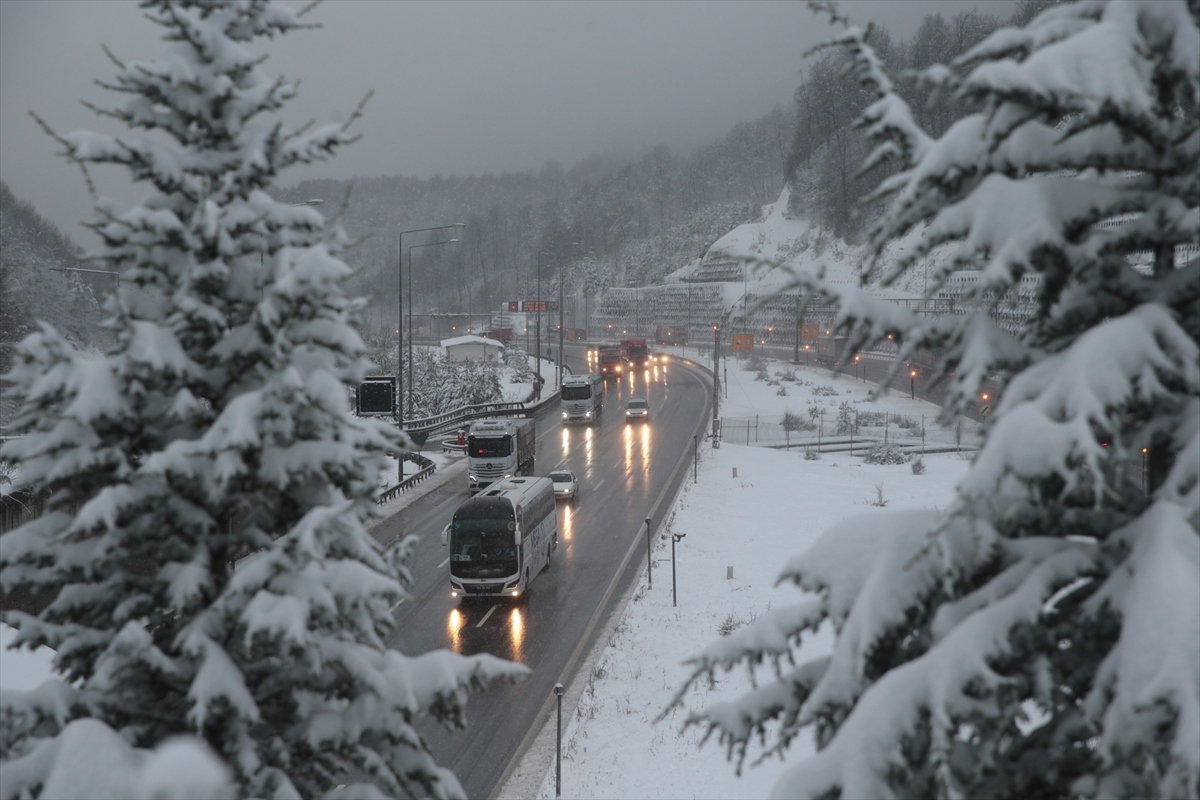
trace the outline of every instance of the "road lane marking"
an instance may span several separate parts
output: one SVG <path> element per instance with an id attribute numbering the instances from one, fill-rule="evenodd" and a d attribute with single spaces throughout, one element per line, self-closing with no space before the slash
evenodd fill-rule
<path id="1" fill-rule="evenodd" d="M 389 608 L 389 613 L 393 613 L 404 601 L 404 598 L 402 598 L 399 600 Z"/>
<path id="2" fill-rule="evenodd" d="M 605 480 L 601 479 L 593 488 L 593 490 L 597 490 L 604 484 Z"/>
<path id="3" fill-rule="evenodd" d="M 439 569 L 443 567 L 447 564 L 449 563 L 449 556 L 440 563 L 439 564 L 437 568 Z"/>
<path id="4" fill-rule="evenodd" d="M 607 605 L 618 583 L 634 555 L 644 547 L 635 533 L 625 557 L 611 580 L 608 588 L 594 612 L 562 670 L 558 682 L 567 687 L 568 702 L 579 703 L 574 693 L 578 685 L 572 674 L 595 628 L 604 614 Z M 549 694 L 535 717 L 536 722 L 528 728 L 526 735 L 511 758 L 489 797 L 495 800 L 533 744 L 548 723 L 555 698 Z M 650 510 L 649 516 L 655 517 L 676 475 L 687 462 L 686 448 Z M 696 436 L 704 432 L 710 404 L 706 393 L 703 415 L 695 429 Z M 634 577 L 626 595 L 630 597 L 638 585 L 638 578 Z M 689 370 L 689 377 L 703 385 L 702 379 Z"/>
<path id="5" fill-rule="evenodd" d="M 487 621 L 498 606 L 499 605 L 493 605 L 475 627 L 478 628 L 482 627 L 485 622 Z"/>

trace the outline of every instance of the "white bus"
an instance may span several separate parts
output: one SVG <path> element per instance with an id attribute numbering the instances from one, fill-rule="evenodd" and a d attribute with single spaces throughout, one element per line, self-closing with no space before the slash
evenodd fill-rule
<path id="1" fill-rule="evenodd" d="M 550 564 L 553 552 L 557 547 L 558 527 L 553 483 L 548 479 L 540 477 L 515 477 L 504 479 L 485 489 L 457 509 L 451 523 L 442 531 L 442 543 L 450 547 L 449 565 L 452 597 L 519 598 L 524 596 L 531 581 Z"/>

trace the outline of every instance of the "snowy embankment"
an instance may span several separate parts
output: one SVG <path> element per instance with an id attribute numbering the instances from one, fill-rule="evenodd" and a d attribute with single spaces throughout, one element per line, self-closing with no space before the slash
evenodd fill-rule
<path id="1" fill-rule="evenodd" d="M 744 275 L 746 280 L 724 284 L 728 309 L 740 305 L 744 292 L 749 292 L 751 304 L 759 297 L 780 291 L 790 282 L 792 268 L 821 268 L 829 284 L 856 284 L 867 261 L 867 246 L 849 244 L 807 219 L 790 217 L 788 211 L 790 190 L 785 188 L 775 202 L 763 206 L 763 217 L 760 221 L 739 225 L 712 244 L 705 259 L 710 262 L 742 257 L 779 263 L 784 267 L 762 272 L 750 268 Z M 873 289 L 872 293 L 879 297 L 914 300 L 922 297 L 926 287 L 927 271 L 949 256 L 949 250 L 940 249 L 926 259 L 925 270 L 910 271 L 893 286 Z M 906 237 L 889 243 L 883 250 L 882 263 L 889 263 L 897 256 L 913 246 L 919 235 L 919 228 Z M 699 267 L 699 263 L 693 263 L 669 276 L 668 280 L 678 280 Z"/>
<path id="2" fill-rule="evenodd" d="M 708 644 L 771 609 L 801 599 L 795 588 L 774 586 L 780 569 L 789 558 L 805 550 L 828 528 L 850 516 L 877 512 L 880 501 L 888 508 L 944 508 L 953 501 L 955 483 L 967 472 L 967 454 L 926 455 L 924 474 L 914 474 L 910 464 L 872 465 L 842 452 L 807 461 L 802 452 L 725 444 L 720 448 L 702 447 L 697 482 L 688 477 L 666 526 L 656 540 L 653 588 L 648 588 L 644 572 L 621 618 L 605 633 L 607 646 L 590 660 L 584 674 L 577 675 L 565 698 L 562 780 L 563 797 L 652 797 L 767 797 L 784 767 L 777 758 L 752 767 L 753 752 L 740 778 L 715 740 L 700 748 L 703 729 L 681 731 L 685 715 L 677 712 L 654 723 L 691 671 L 683 663 Z M 722 414 L 776 416 L 814 403 L 850 401 L 865 411 L 925 415 L 933 432 L 937 407 L 893 393 L 874 402 L 865 400 L 870 386 L 819 368 L 794 368 L 798 377 L 811 386 L 788 385 L 789 397 L 730 362 L 728 400 L 722 403 Z M 554 797 L 554 719 L 503 790 L 502 797 Z M 689 697 L 688 708 L 695 711 L 718 701 L 735 699 L 751 686 L 745 672 L 736 672 Z M 826 634 L 803 645 L 798 662 L 831 648 L 832 638 Z M 678 606 L 672 605 L 671 533 L 686 535 L 675 547 Z M 793 762 L 813 750 L 810 738 L 794 741 L 788 756 Z M 839 396 L 812 395 L 812 387 L 831 386 Z M 773 376 L 791 366 L 769 361 L 768 372 Z"/>

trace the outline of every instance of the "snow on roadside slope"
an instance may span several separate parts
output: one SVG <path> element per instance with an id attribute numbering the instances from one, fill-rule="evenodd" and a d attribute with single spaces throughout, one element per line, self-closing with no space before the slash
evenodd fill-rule
<path id="1" fill-rule="evenodd" d="M 656 540 L 654 586 L 648 590 L 645 575 L 592 673 L 579 678 L 587 683 L 575 713 L 564 719 L 563 797 L 767 797 L 784 767 L 776 758 L 752 768 L 753 751 L 740 779 L 715 740 L 699 748 L 704 731 L 693 728 L 681 733 L 683 714 L 675 713 L 658 724 L 653 722 L 689 673 L 682 663 L 720 635 L 779 605 L 794 603 L 802 597 L 794 588 L 773 586 L 784 561 L 808 548 L 823 531 L 849 516 L 875 512 L 878 484 L 888 508 L 944 508 L 953 500 L 955 483 L 965 474 L 968 463 L 957 454 L 926 455 L 927 473 L 914 476 L 909 465 L 874 466 L 847 455 L 824 454 L 820 460 L 806 461 L 800 452 L 725 444 L 719 449 L 703 448 L 697 484 L 687 479 L 666 530 L 687 535 L 676 547 L 679 606 L 672 607 L 670 538 Z M 763 414 L 780 415 L 799 398 L 775 397 L 774 390 L 730 363 L 729 394 Z M 746 673 L 736 672 L 695 694 L 687 704 L 693 711 L 720 699 L 733 700 L 751 686 Z M 894 393 L 866 406 L 873 410 L 912 413 L 914 401 Z M 827 370 L 799 368 L 798 378 L 848 389 L 851 378 L 833 378 Z M 804 644 L 802 659 L 829 649 L 833 640 L 826 634 Z M 793 762 L 813 750 L 810 738 L 795 741 L 787 757 Z M 554 797 L 553 753 L 539 796 Z M 924 404 L 930 418 L 938 408 Z M 771 371 L 785 367 L 772 362 Z"/>
<path id="2" fill-rule="evenodd" d="M 827 280 L 832 283 L 856 283 L 867 254 L 867 247 L 847 243 L 806 219 L 790 217 L 788 211 L 790 189 L 785 187 L 775 202 L 764 206 L 762 220 L 737 226 L 713 243 L 706 258 L 711 261 L 744 256 L 754 259 L 767 259 L 791 267 L 820 266 L 825 269 Z M 911 270 L 896 286 L 875 289 L 874 293 L 881 297 L 917 298 L 924 292 L 923 273 Z M 751 271 L 748 287 L 751 294 L 761 294 L 780 289 L 791 277 L 785 270 L 775 269 L 756 277 Z M 883 252 L 885 262 L 909 247 L 918 239 L 921 229 L 917 228 L 907 236 L 888 245 Z M 935 266 L 950 255 L 949 249 L 941 248 L 929 257 L 929 265 Z M 735 291 L 731 285 L 730 291 L 740 298 L 742 286 L 738 284 Z"/>

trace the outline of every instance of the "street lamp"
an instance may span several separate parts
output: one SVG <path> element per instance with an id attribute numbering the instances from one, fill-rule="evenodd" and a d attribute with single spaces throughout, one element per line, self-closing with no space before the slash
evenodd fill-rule
<path id="1" fill-rule="evenodd" d="M 678 597 L 676 593 L 676 587 L 674 587 L 674 547 L 678 541 L 688 534 L 671 534 L 671 603 L 673 607 Z"/>
<path id="2" fill-rule="evenodd" d="M 535 375 L 536 397 L 540 398 L 542 382 L 540 358 L 541 332 L 540 322 L 541 318 L 541 257 L 543 252 L 550 252 L 549 249 L 539 249 L 536 254 L 537 266 L 537 279 L 535 309 L 536 316 L 535 333 Z"/>
<path id="3" fill-rule="evenodd" d="M 673 607 L 677 605 L 676 572 L 676 567 L 675 544 L 687 535 L 680 533 L 672 533 L 672 583 Z"/>
<path id="4" fill-rule="evenodd" d="M 563 262 L 561 256 L 559 259 L 559 272 L 558 276 L 559 292 L 559 354 L 556 375 L 556 386 L 561 387 L 562 381 L 564 354 L 564 327 L 563 323 L 564 301 Z M 580 247 L 579 242 L 572 242 L 569 246 L 576 247 Z"/>
<path id="5" fill-rule="evenodd" d="M 413 374 L 413 351 L 412 308 L 412 274 L 413 270 L 412 251 L 417 249 L 459 242 L 457 238 L 447 240 L 416 245 L 408 247 L 408 263 L 409 267 L 408 282 L 408 401 L 408 412 L 412 414 L 414 389 Z"/>
<path id="6" fill-rule="evenodd" d="M 917 373 L 916 370 L 910 370 L 910 399 L 915 399 L 915 377 Z"/>
<path id="7" fill-rule="evenodd" d="M 806 369 L 809 365 L 809 357 L 810 345 L 806 344 L 805 343 L 804 347 L 806 359 Z"/>
<path id="8" fill-rule="evenodd" d="M 557 729 L 556 752 L 556 798 L 561 798 L 561 752 L 562 730 L 562 717 L 561 713 L 562 705 L 562 697 L 564 693 L 564 686 L 560 683 L 556 683 L 553 688 L 554 693 L 557 701 Z"/>
<path id="9" fill-rule="evenodd" d="M 399 232 L 398 245 L 398 291 L 397 350 L 397 379 L 396 412 L 398 429 L 402 429 L 403 417 L 402 399 L 404 394 L 402 358 L 403 348 L 403 257 L 404 253 L 402 241 L 405 234 L 466 227 L 465 223 L 460 222 L 446 225 L 407 230 Z"/>

